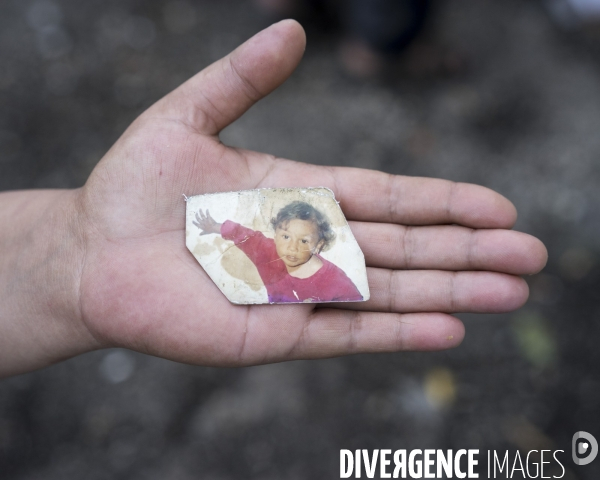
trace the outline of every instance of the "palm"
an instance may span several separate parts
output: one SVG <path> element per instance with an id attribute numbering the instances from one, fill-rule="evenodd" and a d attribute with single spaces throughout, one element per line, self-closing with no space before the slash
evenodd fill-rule
<path id="1" fill-rule="evenodd" d="M 515 213 L 509 202 L 485 188 L 433 180 L 391 177 L 375 172 L 325 168 L 278 160 L 266 155 L 228 148 L 218 141 L 217 132 L 284 80 L 300 59 L 304 38 L 298 24 L 287 22 L 263 32 L 228 58 L 210 67 L 142 115 L 99 164 L 82 192 L 82 207 L 85 213 L 87 250 L 81 285 L 81 304 L 86 325 L 103 344 L 123 346 L 182 361 L 218 365 L 247 364 L 298 358 L 330 356 L 361 351 L 444 348 L 458 344 L 463 337 L 462 323 L 444 312 L 467 311 L 502 311 L 518 307 L 528 295 L 523 281 L 512 274 L 530 273 L 543 266 L 545 250 L 534 238 L 504 230 L 475 231 L 470 228 L 511 228 Z M 366 255 L 372 300 L 338 309 L 299 305 L 243 307 L 230 304 L 185 248 L 184 195 L 278 186 L 327 186 L 335 192 Z"/>

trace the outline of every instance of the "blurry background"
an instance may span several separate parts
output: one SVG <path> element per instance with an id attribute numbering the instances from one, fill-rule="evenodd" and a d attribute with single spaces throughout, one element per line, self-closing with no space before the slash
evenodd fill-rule
<path id="1" fill-rule="evenodd" d="M 363 69 L 357 77 L 344 61 L 342 22 L 332 13 L 302 18 L 308 32 L 308 49 L 300 68 L 286 84 L 223 133 L 224 142 L 307 162 L 375 168 L 398 174 L 432 176 L 487 185 L 512 199 L 520 213 L 517 229 L 539 236 L 549 248 L 550 260 L 545 272 L 529 279 L 532 298 L 522 310 L 510 315 L 460 315 L 468 327 L 464 345 L 450 352 L 374 355 L 238 369 L 192 367 L 120 350 L 95 352 L 40 371 L 0 381 L 0 478 L 5 479 L 338 479 L 340 448 L 470 448 L 506 450 L 560 449 L 570 478 L 599 479 L 600 460 L 581 468 L 570 461 L 571 436 L 580 429 L 600 437 L 600 188 L 600 37 L 594 24 L 584 24 L 567 2 L 444 0 L 432 1 L 425 27 L 417 42 L 378 74 Z M 173 88 L 268 24 L 271 17 L 248 1 L 104 0 L 5 0 L 0 3 L 0 189 L 80 186 L 103 154 L 140 112 Z"/>

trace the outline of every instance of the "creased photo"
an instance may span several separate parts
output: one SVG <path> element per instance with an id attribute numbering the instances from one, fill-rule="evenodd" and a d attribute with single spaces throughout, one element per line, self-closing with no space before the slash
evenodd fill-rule
<path id="1" fill-rule="evenodd" d="M 323 302 L 353 302 L 367 300 L 369 296 L 364 257 L 332 192 L 325 188 L 299 188 L 295 189 L 264 189 L 197 196 L 187 199 L 187 246 L 216 284 L 231 302 L 241 304 Z"/>

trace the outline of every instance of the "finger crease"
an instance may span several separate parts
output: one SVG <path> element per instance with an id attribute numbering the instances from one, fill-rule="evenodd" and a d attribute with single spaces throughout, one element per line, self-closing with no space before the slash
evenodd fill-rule
<path id="1" fill-rule="evenodd" d="M 247 341 L 248 332 L 249 324 L 250 311 L 250 307 L 246 307 L 245 323 L 244 328 L 244 332 L 241 344 L 238 355 L 238 360 L 242 363 L 245 352 Z"/>
<path id="2" fill-rule="evenodd" d="M 390 312 L 394 311 L 395 301 L 395 293 L 394 295 L 395 290 L 394 286 L 395 282 L 395 276 L 393 271 L 389 271 L 389 276 L 387 284 L 387 297 L 388 295 L 387 310 Z"/>
<path id="3" fill-rule="evenodd" d="M 457 274 L 457 272 L 450 272 L 449 275 L 449 282 L 450 304 L 450 311 L 452 312 L 456 312 L 457 300 L 456 302 L 455 282 Z"/>
<path id="4" fill-rule="evenodd" d="M 397 199 L 395 194 L 394 183 L 396 178 L 393 174 L 388 174 L 388 181 L 386 185 L 386 197 L 388 200 L 388 220 L 394 222 L 397 214 L 396 201 Z"/>
<path id="5" fill-rule="evenodd" d="M 328 166 L 324 168 L 326 168 L 331 177 L 333 188 L 334 193 L 337 198 L 341 198 L 342 197 L 341 192 L 338 187 L 338 183 L 336 177 L 334 167 Z"/>
<path id="6" fill-rule="evenodd" d="M 228 62 L 231 70 L 243 85 L 244 87 L 244 93 L 248 99 L 254 102 L 258 100 L 263 96 L 253 84 L 249 81 L 247 77 L 243 75 L 239 72 L 238 68 L 232 60 L 230 56 Z"/>
<path id="7" fill-rule="evenodd" d="M 395 331 L 396 343 L 400 346 L 400 350 L 406 350 L 407 345 L 406 340 L 404 333 L 404 326 L 407 322 L 403 321 L 404 314 L 397 314 L 397 320 L 395 324 Z"/>
<path id="8" fill-rule="evenodd" d="M 301 351 L 303 346 L 306 345 L 308 336 L 309 336 L 308 331 L 312 323 L 315 313 L 314 309 L 307 317 L 307 320 L 301 330 L 297 338 L 292 347 L 288 353 L 288 357 L 293 357 L 295 353 Z"/>
<path id="9" fill-rule="evenodd" d="M 193 127 L 197 133 L 201 134 L 206 131 L 213 133 L 218 133 L 218 128 L 217 123 L 214 118 L 214 116 L 208 115 L 202 107 L 196 105 L 195 112 L 196 115 L 201 115 L 203 121 L 199 122 L 197 120 L 192 122 L 192 125 L 202 125 L 207 123 L 211 123 L 211 128 Z M 199 89 L 199 93 L 212 110 L 220 117 L 223 117 L 223 113 L 221 111 L 211 99 Z"/>
<path id="10" fill-rule="evenodd" d="M 269 163 L 269 165 L 266 170 L 263 176 L 260 180 L 256 185 L 257 187 L 261 186 L 274 170 L 277 164 L 279 159 L 277 157 L 270 155 L 267 156 Z M 248 166 L 249 166 L 248 160 L 247 162 Z"/>
<path id="11" fill-rule="evenodd" d="M 450 185 L 447 198 L 445 209 L 446 216 L 451 223 L 453 223 L 453 217 L 452 215 L 454 199 L 458 185 L 457 182 L 450 181 Z"/>
<path id="12" fill-rule="evenodd" d="M 350 328 L 348 346 L 348 352 L 352 353 L 356 352 L 358 343 L 357 337 L 362 327 L 363 318 L 359 312 L 354 312 L 354 316 L 350 321 Z"/>
<path id="13" fill-rule="evenodd" d="M 404 263 L 404 268 L 408 269 L 412 268 L 413 262 L 413 235 L 414 229 L 409 226 L 404 227 L 403 243 Z"/>
<path id="14" fill-rule="evenodd" d="M 476 230 L 472 230 L 469 238 L 469 242 L 467 250 L 467 265 L 469 270 L 474 270 L 474 258 L 476 258 L 475 252 L 477 241 L 476 234 Z"/>

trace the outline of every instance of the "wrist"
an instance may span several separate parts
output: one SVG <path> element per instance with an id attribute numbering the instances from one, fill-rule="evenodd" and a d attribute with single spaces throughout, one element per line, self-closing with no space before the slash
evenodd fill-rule
<path id="1" fill-rule="evenodd" d="M 81 227 L 80 190 L 39 190 L 37 191 L 7 192 L 0 194 L 0 224 L 11 226 L 0 234 L 0 249 L 3 253 L 0 263 L 0 376 L 15 374 L 39 368 L 100 347 L 83 322 L 79 304 L 79 283 L 85 255 L 85 245 Z"/>

